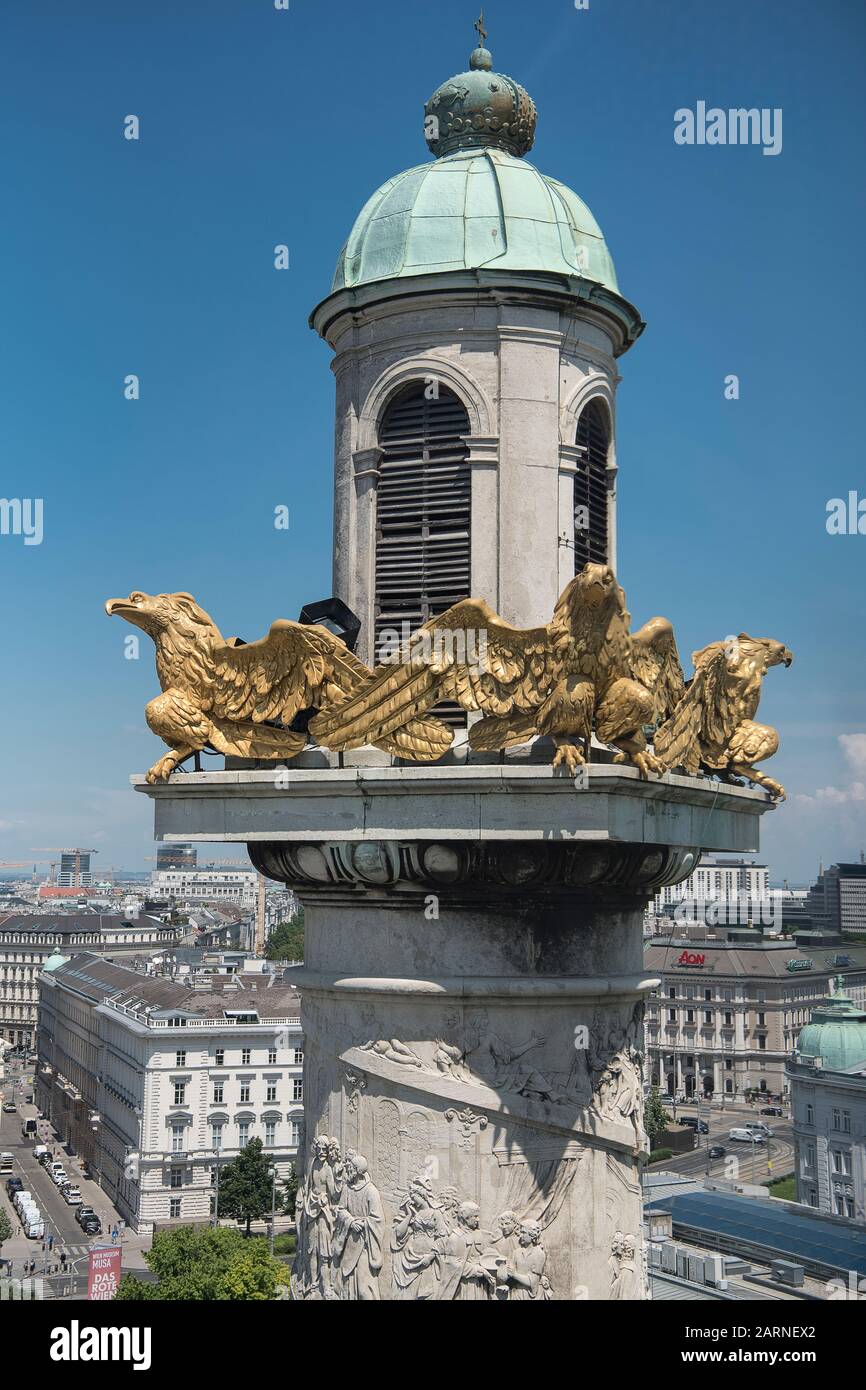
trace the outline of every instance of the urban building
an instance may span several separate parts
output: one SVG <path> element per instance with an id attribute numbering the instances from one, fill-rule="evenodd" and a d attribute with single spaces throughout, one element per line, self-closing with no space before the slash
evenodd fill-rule
<path id="1" fill-rule="evenodd" d="M 198 869 L 157 869 L 151 874 L 151 891 L 156 897 L 168 899 L 181 906 L 207 902 L 234 902 L 246 909 L 255 909 L 256 904 L 258 876 L 254 870 Z"/>
<path id="2" fill-rule="evenodd" d="M 181 939 L 181 930 L 155 917 L 139 914 L 133 921 L 122 914 L 104 914 L 92 912 L 12 913 L 0 916 L 0 1035 L 16 1045 L 33 1046 L 37 1021 L 39 975 L 47 959 L 55 954 L 70 955 L 86 950 L 95 954 L 123 959 L 148 954 L 173 946 Z"/>
<path id="3" fill-rule="evenodd" d="M 212 1213 L 218 1166 L 233 1159 L 251 1139 L 260 1138 L 281 1180 L 288 1176 L 300 1143 L 303 1108 L 303 1049 L 297 990 L 274 975 L 235 976 L 231 988 L 191 988 L 83 954 L 54 962 L 42 975 L 38 1040 L 37 1103 L 61 1135 L 82 1156 L 125 1220 L 139 1233 L 170 1223 L 206 1221 Z"/>
<path id="4" fill-rule="evenodd" d="M 826 870 L 822 868 L 815 883 L 809 890 L 808 909 L 813 926 L 834 934 L 855 933 L 866 933 L 866 863 L 836 863 Z"/>
<path id="5" fill-rule="evenodd" d="M 704 937 L 654 936 L 645 943 L 646 972 L 661 981 L 648 1000 L 645 1021 L 645 1039 L 649 1080 L 664 1092 L 742 1100 L 751 1091 L 781 1096 L 787 1089 L 786 1066 L 802 1028 L 809 1022 L 812 1008 L 827 996 L 833 976 L 842 974 L 852 995 L 862 1002 L 866 991 L 866 947 L 848 947 L 844 953 L 826 947 L 815 951 L 781 940 L 726 941 L 706 933 Z"/>
<path id="6" fill-rule="evenodd" d="M 813 1010 L 811 1020 L 800 1032 L 797 1048 L 786 1069 L 791 1095 L 798 1201 L 832 1214 L 866 1222 L 866 1011 L 855 1004 L 849 996 L 838 992 Z"/>
<path id="7" fill-rule="evenodd" d="M 157 845 L 156 865 L 157 871 L 166 870 L 195 870 L 197 866 L 197 849 L 193 844 L 183 843 L 164 842 Z"/>
<path id="8" fill-rule="evenodd" d="M 656 915 L 674 919 L 678 925 L 702 924 L 711 926 L 721 924 L 759 927 L 764 930 L 772 930 L 780 921 L 776 896 L 770 889 L 768 866 L 745 859 L 703 856 L 690 876 L 680 883 L 662 888 L 655 897 L 653 908 Z"/>
<path id="9" fill-rule="evenodd" d="M 91 856 L 97 851 L 74 848 L 61 851 L 57 884 L 62 888 L 76 888 L 88 886 L 92 883 Z"/>

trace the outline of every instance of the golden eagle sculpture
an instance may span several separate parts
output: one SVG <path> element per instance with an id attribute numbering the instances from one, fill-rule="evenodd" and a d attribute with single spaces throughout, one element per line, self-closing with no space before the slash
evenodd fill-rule
<path id="1" fill-rule="evenodd" d="M 609 566 L 590 563 L 565 587 L 549 625 L 523 630 L 503 622 L 483 600 L 464 599 L 416 631 L 399 661 L 383 662 L 367 680 L 310 721 L 310 730 L 318 742 L 334 750 L 347 750 L 394 736 L 410 720 L 426 713 L 445 700 L 485 716 L 470 728 L 469 743 L 475 751 L 495 751 L 528 741 L 536 735 L 551 735 L 555 745 L 554 766 L 565 765 L 571 773 L 588 760 L 591 733 L 618 750 L 616 761 L 630 761 L 645 776 L 665 769 L 647 749 L 644 729 L 670 716 L 684 692 L 683 676 L 670 622 L 655 617 L 636 634 L 630 634 L 625 596 Z M 416 759 L 439 756 L 432 748 L 414 753 Z"/>
<path id="2" fill-rule="evenodd" d="M 224 754 L 253 759 L 287 760 L 301 751 L 309 737 L 288 727 L 300 712 L 312 708 L 324 710 L 337 699 L 349 695 L 373 674 L 327 627 L 279 620 L 272 624 L 267 636 L 249 645 L 223 637 L 209 615 L 185 592 L 151 595 L 136 591 L 123 599 L 109 599 L 105 606 L 108 615 L 119 615 L 149 635 L 156 645 L 156 667 L 163 692 L 146 706 L 147 724 L 172 750 L 147 772 L 148 783 L 167 779 L 178 764 L 208 746 Z M 430 751 L 424 755 L 438 757 L 450 747 L 451 733 L 439 720 L 408 720 L 401 728 L 377 741 L 379 747 L 398 756 L 411 757 L 416 744 Z"/>
<path id="3" fill-rule="evenodd" d="M 770 667 L 782 664 L 789 668 L 794 656 L 788 648 L 774 639 L 755 639 L 744 633 L 725 642 L 715 642 L 693 654 L 695 673 L 671 717 L 657 729 L 654 739 L 655 754 L 666 769 L 680 767 L 692 775 L 700 770 L 725 771 L 758 784 L 782 801 L 786 793 L 780 783 L 754 768 L 754 764 L 773 755 L 779 747 L 779 735 L 774 728 L 753 721 L 760 701 L 762 679 Z"/>

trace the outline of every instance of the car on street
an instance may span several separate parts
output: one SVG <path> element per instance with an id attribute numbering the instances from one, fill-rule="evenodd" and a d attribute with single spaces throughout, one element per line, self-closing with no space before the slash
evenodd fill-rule
<path id="1" fill-rule="evenodd" d="M 5 1101 L 2 1106 L 3 1113 L 11 1114 L 15 1114 L 17 1109 L 15 1102 L 11 1101 Z"/>
<path id="2" fill-rule="evenodd" d="M 757 1145 L 763 1145 L 766 1141 L 764 1135 L 756 1130 L 743 1127 L 734 1127 L 729 1132 L 729 1139 L 737 1142 L 754 1143 Z"/>
<path id="3" fill-rule="evenodd" d="M 72 1184 L 67 1184 L 62 1190 L 62 1194 L 67 1205 L 76 1206 L 83 1201 L 82 1195 L 80 1189 Z"/>
<path id="4" fill-rule="evenodd" d="M 23 1190 L 23 1180 L 17 1177 L 12 1177 L 7 1180 L 6 1187 L 7 1193 L 10 1198 L 12 1198 L 16 1192 Z"/>
<path id="5" fill-rule="evenodd" d="M 749 1130 L 762 1135 L 766 1138 L 773 1137 L 774 1131 L 763 1122 L 746 1122 L 744 1127 Z"/>
<path id="6" fill-rule="evenodd" d="M 759 1114 L 782 1117 L 784 1113 L 782 1106 L 770 1105 L 762 1108 Z"/>
<path id="7" fill-rule="evenodd" d="M 80 1223 L 84 1233 L 90 1236 L 102 1234 L 102 1227 L 99 1219 L 95 1214 Z"/>
<path id="8" fill-rule="evenodd" d="M 69 1178 L 62 1166 L 61 1166 L 57 1168 L 52 1168 L 51 1173 L 52 1178 L 55 1184 L 59 1187 L 69 1182 Z"/>
<path id="9" fill-rule="evenodd" d="M 723 1145 L 716 1144 L 709 1147 L 708 1152 L 709 1159 L 719 1159 L 725 1157 L 727 1150 Z"/>
<path id="10" fill-rule="evenodd" d="M 85 1221 L 98 1218 L 93 1208 L 86 1204 L 82 1203 L 77 1209 L 75 1213 L 75 1219 L 82 1226 Z"/>
<path id="11" fill-rule="evenodd" d="M 709 1134 L 709 1127 L 707 1123 L 694 1117 L 682 1117 L 680 1123 L 685 1126 L 694 1129 L 697 1133 L 704 1134 Z"/>

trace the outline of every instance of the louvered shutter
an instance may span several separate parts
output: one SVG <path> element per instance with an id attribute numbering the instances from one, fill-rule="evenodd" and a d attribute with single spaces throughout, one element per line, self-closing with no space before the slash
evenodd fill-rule
<path id="1" fill-rule="evenodd" d="M 574 527 L 575 573 L 579 572 L 589 562 L 606 563 L 608 559 L 608 511 L 607 462 L 609 443 L 609 427 L 607 413 L 603 405 L 594 400 L 588 403 L 578 421 L 576 443 L 584 448 L 585 452 L 578 462 L 574 486 L 574 515 L 576 524 L 580 515 L 578 507 L 588 508 L 589 528 L 585 529 Z"/>
<path id="2" fill-rule="evenodd" d="M 440 385 L 438 398 L 426 399 L 424 382 L 414 383 L 391 402 L 380 425 L 379 442 L 383 454 L 379 467 L 375 578 L 375 634 L 377 658 L 386 632 L 412 631 L 470 593 L 470 567 L 471 474 L 466 464 L 468 449 L 464 441 L 470 430 L 466 409 L 455 395 Z M 466 722 L 460 711 L 442 706 L 436 712 L 455 724 Z"/>

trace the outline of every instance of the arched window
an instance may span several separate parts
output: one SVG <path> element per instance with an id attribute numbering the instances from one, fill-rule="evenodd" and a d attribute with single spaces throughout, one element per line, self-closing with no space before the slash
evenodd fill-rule
<path id="1" fill-rule="evenodd" d="M 574 534 L 575 574 L 589 562 L 606 563 L 608 559 L 608 505 L 607 464 L 610 439 L 610 425 L 607 409 L 599 399 L 593 399 L 587 403 L 578 421 L 576 443 L 585 450 L 577 463 L 574 486 Z"/>
<path id="2" fill-rule="evenodd" d="M 395 632 L 402 641 L 405 623 L 407 633 L 469 595 L 471 482 L 464 439 L 471 431 L 466 409 L 456 395 L 440 384 L 436 396 L 423 380 L 406 387 L 389 403 L 379 427 L 379 445 L 383 452 L 379 467 L 375 567 L 375 636 L 377 659 L 384 640 L 393 646 Z"/>

